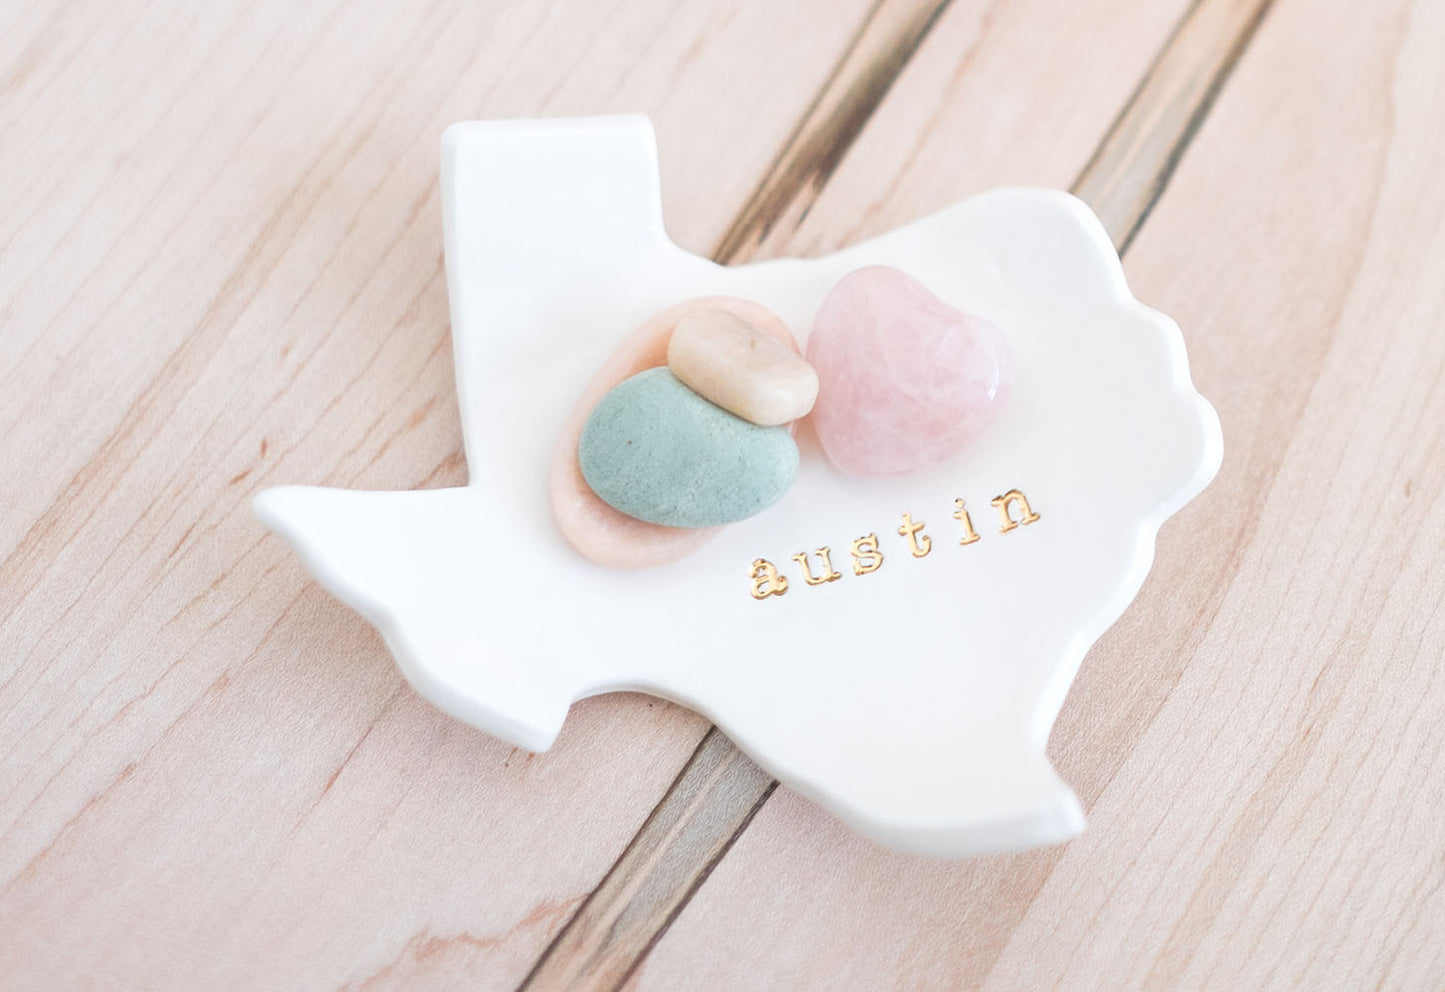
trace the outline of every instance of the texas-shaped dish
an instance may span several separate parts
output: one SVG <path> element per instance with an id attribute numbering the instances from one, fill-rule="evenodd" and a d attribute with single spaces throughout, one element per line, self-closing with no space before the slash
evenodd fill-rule
<path id="1" fill-rule="evenodd" d="M 464 488 L 376 493 L 286 485 L 258 495 L 257 516 L 290 543 L 319 582 L 378 627 L 410 684 L 445 712 L 531 751 L 549 747 L 576 698 L 623 688 L 653 693 L 703 712 L 764 768 L 878 842 L 903 850 L 958 857 L 1061 841 L 1083 829 L 1080 805 L 1044 756 L 1048 733 L 1085 652 L 1133 599 L 1150 567 L 1159 525 L 1205 487 L 1219 467 L 1223 444 L 1215 411 L 1192 387 L 1182 336 L 1173 321 L 1133 299 L 1108 236 L 1085 204 L 1062 192 L 1034 189 L 993 190 L 830 256 L 724 267 L 676 247 L 664 233 L 654 135 L 644 116 L 458 123 L 442 138 L 442 197 L 457 387 L 470 479 Z M 554 444 L 579 395 L 619 343 L 652 314 L 681 301 L 709 295 L 739 296 L 774 310 L 803 342 L 822 297 L 847 272 L 874 263 L 897 267 L 949 302 L 1006 329 L 1014 357 L 1014 393 L 997 423 L 973 445 L 938 467 L 896 478 L 862 479 L 838 474 L 804 424 L 797 433 L 803 467 L 781 503 L 728 527 L 687 558 L 655 569 L 613 570 L 588 562 L 563 539 L 549 511 L 548 468 Z M 788 581 L 786 592 L 757 595 L 760 560 Z M 871 534 L 880 560 L 849 552 Z M 823 575 L 822 547 L 839 578 L 810 585 Z"/>

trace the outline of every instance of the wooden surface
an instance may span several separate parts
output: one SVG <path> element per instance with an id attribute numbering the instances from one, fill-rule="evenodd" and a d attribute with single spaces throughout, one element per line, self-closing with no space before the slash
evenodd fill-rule
<path id="1" fill-rule="evenodd" d="M 1445 232 L 1445 3 L 1329 0 L 1156 0 L 736 3 L 507 4 L 31 2 L 0 7 L 0 742 L 0 974 L 5 988 L 517 987 L 689 988 L 1445 988 Z M 457 118 L 623 110 L 647 110 L 658 124 L 668 228 L 684 246 L 732 259 L 825 251 L 998 183 L 1080 184 L 1121 241 L 1135 293 L 1182 323 L 1199 388 L 1220 409 L 1227 457 L 1215 485 L 1161 532 L 1157 565 L 1137 603 L 1088 656 L 1051 741 L 1051 754 L 1091 815 L 1087 834 L 1060 848 L 959 863 L 900 857 L 873 847 L 747 765 L 694 714 L 633 694 L 578 703 L 553 751 L 529 757 L 444 718 L 407 690 L 374 632 L 320 591 L 246 510 L 256 487 L 283 481 L 401 489 L 464 481 L 450 360 L 436 185 L 436 136 Z"/>

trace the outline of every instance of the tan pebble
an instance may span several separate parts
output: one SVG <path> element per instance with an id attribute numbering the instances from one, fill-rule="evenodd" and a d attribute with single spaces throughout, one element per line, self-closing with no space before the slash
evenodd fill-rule
<path id="1" fill-rule="evenodd" d="M 739 417 L 761 426 L 783 425 L 807 415 L 817 398 L 819 379 L 811 365 L 787 346 L 735 312 L 719 308 L 696 309 L 679 320 L 668 345 L 667 362 L 674 376 L 703 397 Z"/>

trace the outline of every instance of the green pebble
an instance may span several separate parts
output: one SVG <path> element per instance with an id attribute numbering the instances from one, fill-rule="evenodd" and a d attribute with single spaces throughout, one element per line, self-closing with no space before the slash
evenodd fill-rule
<path id="1" fill-rule="evenodd" d="M 585 480 L 602 500 L 627 515 L 652 523 L 691 529 L 715 526 L 751 517 L 777 502 L 792 483 L 799 465 L 799 451 L 786 427 L 760 427 L 731 414 L 698 395 L 672 375 L 666 367 L 645 370 L 619 383 L 596 405 L 583 429 L 579 445 L 579 462 Z"/>

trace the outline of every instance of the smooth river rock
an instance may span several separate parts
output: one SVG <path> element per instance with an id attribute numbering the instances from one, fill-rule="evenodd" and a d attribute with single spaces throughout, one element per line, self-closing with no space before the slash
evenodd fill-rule
<path id="1" fill-rule="evenodd" d="M 820 378 L 820 392 L 811 417 L 819 440 L 829 459 L 844 473 L 863 476 L 899 475 L 947 460 L 994 422 L 1007 397 L 1012 379 L 1011 354 L 1006 336 L 997 326 L 946 304 L 921 283 L 897 269 L 875 265 L 852 272 L 837 283 L 818 308 L 808 343 L 807 357 Z"/>
<path id="2" fill-rule="evenodd" d="M 700 396 L 663 367 L 640 372 L 616 386 L 597 404 L 583 429 L 578 448 L 579 463 L 586 482 L 605 503 L 630 516 L 667 527 L 704 528 L 729 523 L 755 515 L 781 499 L 798 470 L 799 453 L 790 433 L 781 427 L 764 427 L 745 421 Z"/>
<path id="3" fill-rule="evenodd" d="M 643 370 L 665 365 L 670 338 L 680 320 L 697 309 L 722 309 L 735 313 L 796 353 L 799 348 L 787 325 L 778 316 L 759 304 L 733 297 L 708 296 L 682 302 L 654 314 L 622 341 L 583 391 L 558 436 L 549 472 L 549 492 L 555 521 L 563 538 L 582 555 L 602 567 L 638 568 L 659 566 L 685 557 L 718 532 L 716 528 L 677 528 L 644 522 L 608 506 L 589 487 L 578 464 L 578 446 L 582 429 L 594 407 L 614 385 Z"/>
<path id="4" fill-rule="evenodd" d="M 738 315 L 721 307 L 695 310 L 677 323 L 668 348 L 668 367 L 678 379 L 706 399 L 745 420 L 763 426 L 778 426 L 807 416 L 816 400 L 819 383 L 817 373 L 799 354 Z"/>

